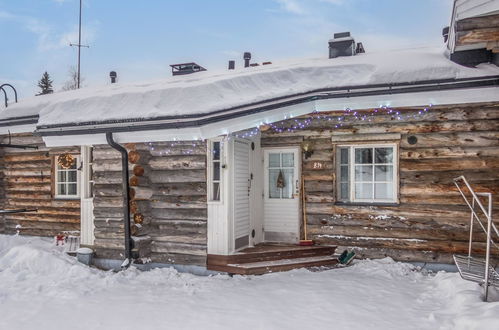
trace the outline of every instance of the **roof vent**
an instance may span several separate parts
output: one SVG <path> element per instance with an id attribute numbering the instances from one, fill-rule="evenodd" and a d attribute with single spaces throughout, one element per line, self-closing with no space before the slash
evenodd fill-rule
<path id="1" fill-rule="evenodd" d="M 197 72 L 206 71 L 206 69 L 199 65 L 193 62 L 188 62 L 190 63 L 186 63 L 174 64 L 170 65 L 172 69 L 172 74 L 173 76 L 190 74 Z"/>
<path id="2" fill-rule="evenodd" d="M 341 33 L 335 33 L 333 39 L 329 40 L 329 58 L 335 58 L 341 56 L 351 56 L 357 53 L 361 53 L 365 52 L 365 51 L 361 43 L 357 44 L 357 47 L 354 39 L 349 32 L 343 32 Z"/>
<path id="3" fill-rule="evenodd" d="M 117 75 L 118 74 L 114 71 L 111 71 L 109 74 L 109 75 L 111 79 L 111 83 L 116 83 Z"/>
<path id="4" fill-rule="evenodd" d="M 252 57 L 251 53 L 249 52 L 245 52 L 243 56 L 244 62 L 244 67 L 246 68 L 250 66 L 250 61 Z"/>

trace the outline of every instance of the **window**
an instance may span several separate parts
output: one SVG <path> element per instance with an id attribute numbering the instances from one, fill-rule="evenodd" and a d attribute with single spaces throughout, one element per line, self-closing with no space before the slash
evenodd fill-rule
<path id="1" fill-rule="evenodd" d="M 377 203 L 392 203 L 397 202 L 398 187 L 397 174 L 397 149 L 395 144 L 388 145 L 368 145 L 338 146 L 337 151 L 337 194 L 338 200 L 344 202 Z"/>
<path id="2" fill-rule="evenodd" d="M 268 195 L 270 199 L 289 199 L 293 198 L 293 187 L 295 167 L 294 152 L 270 152 L 268 156 L 268 188 L 269 190 Z"/>
<path id="3" fill-rule="evenodd" d="M 80 161 L 79 156 L 75 156 L 75 160 L 73 164 L 68 168 L 64 168 L 57 163 L 57 157 L 55 157 L 55 198 L 79 198 L 80 194 L 80 174 L 78 168 Z"/>
<path id="4" fill-rule="evenodd" d="M 209 201 L 221 201 L 221 167 L 222 141 L 210 141 L 209 146 L 209 166 L 208 170 L 209 178 Z"/>

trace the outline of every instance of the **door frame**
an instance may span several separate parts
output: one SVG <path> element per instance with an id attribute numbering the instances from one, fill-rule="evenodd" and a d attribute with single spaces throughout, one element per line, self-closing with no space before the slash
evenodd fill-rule
<path id="1" fill-rule="evenodd" d="M 301 226 L 301 221 L 302 217 L 301 212 L 301 200 L 302 196 L 301 185 L 302 163 L 301 154 L 301 150 L 299 146 L 281 146 L 277 147 L 268 147 L 262 148 L 263 186 L 263 205 L 265 210 L 265 204 L 268 199 L 269 187 L 268 159 L 268 154 L 275 151 L 284 152 L 293 152 L 295 155 L 295 170 L 296 176 L 295 181 L 294 194 L 298 204 L 296 220 L 296 231 L 288 232 L 293 234 L 295 236 L 290 239 L 286 232 L 282 232 L 282 236 L 275 232 L 276 237 L 270 240 L 266 237 L 266 232 L 264 229 L 264 241 L 292 243 L 296 243 L 300 240 Z M 263 215 L 263 225 L 265 230 L 266 222 L 266 216 L 264 210 Z"/>

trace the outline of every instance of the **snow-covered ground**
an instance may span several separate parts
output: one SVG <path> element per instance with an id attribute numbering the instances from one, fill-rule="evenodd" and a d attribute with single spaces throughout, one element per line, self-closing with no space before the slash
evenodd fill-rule
<path id="1" fill-rule="evenodd" d="M 133 269 L 117 273 L 88 268 L 62 253 L 47 240 L 0 235 L 0 329 L 8 330 L 37 329 L 121 329 L 382 329 L 499 329 L 499 302 L 485 303 L 481 301 L 481 291 L 478 285 L 461 280 L 458 274 L 441 272 L 434 274 L 427 274 L 408 264 L 394 262 L 389 259 L 356 262 L 352 267 L 318 272 L 302 270 L 258 276 L 236 277 L 221 276 L 203 277 L 180 273 L 171 269 L 160 269 L 144 272 Z"/>

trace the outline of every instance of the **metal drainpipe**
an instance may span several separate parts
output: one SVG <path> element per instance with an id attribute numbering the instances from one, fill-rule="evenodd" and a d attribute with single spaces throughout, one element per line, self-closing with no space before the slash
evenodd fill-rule
<path id="1" fill-rule="evenodd" d="M 109 145 L 114 149 L 121 153 L 122 167 L 122 178 L 123 200 L 124 223 L 125 239 L 125 260 L 120 267 L 127 268 L 131 263 L 132 240 L 131 239 L 130 214 L 130 195 L 129 184 L 128 161 L 128 154 L 126 149 L 117 143 L 113 140 L 113 136 L 111 132 L 106 132 L 106 139 Z"/>

